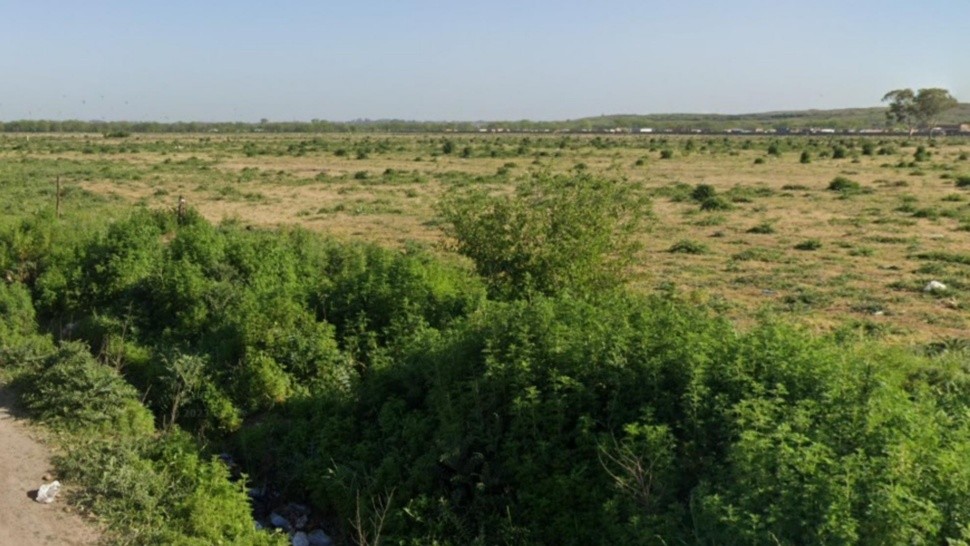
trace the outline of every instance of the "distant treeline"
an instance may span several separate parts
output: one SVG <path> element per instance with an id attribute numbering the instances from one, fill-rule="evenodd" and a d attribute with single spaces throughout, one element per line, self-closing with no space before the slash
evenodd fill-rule
<path id="1" fill-rule="evenodd" d="M 830 110 L 813 110 L 735 115 L 694 114 L 632 115 L 612 115 L 561 121 L 422 121 L 400 120 L 358 120 L 343 122 L 320 120 L 303 121 L 217 122 L 155 122 L 56 120 L 19 120 L 0 122 L 0 132 L 13 133 L 101 133 L 107 136 L 122 137 L 134 133 L 352 133 L 372 133 L 511 132 L 637 132 L 649 130 L 660 132 L 680 132 L 771 131 L 780 132 L 831 129 L 841 131 L 886 129 L 885 107 L 867 108 Z M 970 122 L 970 104 L 962 104 L 941 117 L 939 125 L 955 125 Z"/>

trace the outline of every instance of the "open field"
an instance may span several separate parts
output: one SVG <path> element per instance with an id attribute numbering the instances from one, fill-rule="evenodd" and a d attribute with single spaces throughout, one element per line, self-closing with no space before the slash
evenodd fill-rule
<path id="1" fill-rule="evenodd" d="M 6 135 L 0 136 L 0 209 L 6 222 L 36 210 L 53 208 L 55 178 L 61 177 L 64 211 L 87 211 L 94 216 L 112 215 L 135 204 L 173 209 L 180 195 L 211 220 L 233 219 L 258 226 L 297 224 L 341 238 L 374 241 L 390 246 L 442 243 L 434 206 L 443 195 L 477 185 L 503 192 L 531 173 L 580 171 L 621 179 L 653 198 L 654 221 L 642 235 L 643 248 L 634 277 L 634 287 L 645 291 L 674 288 L 721 306 L 742 324 L 763 309 L 789 315 L 821 332 L 879 337 L 907 343 L 948 342 L 969 337 L 970 268 L 970 140 L 730 137 L 453 135 L 388 136 L 220 135 L 137 135 L 119 139 L 90 135 Z M 921 290 L 931 279 L 944 283 L 948 289 L 931 295 Z M 698 184 L 709 185 L 716 197 L 705 201 L 695 191 Z M 836 177 L 848 179 L 843 190 L 829 189 Z"/>

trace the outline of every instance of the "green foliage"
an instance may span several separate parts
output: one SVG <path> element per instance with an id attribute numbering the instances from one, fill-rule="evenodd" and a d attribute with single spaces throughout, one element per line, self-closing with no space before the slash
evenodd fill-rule
<path id="1" fill-rule="evenodd" d="M 25 286 L 20 283 L 10 283 L 0 282 L 0 343 L 7 345 L 13 339 L 28 335 L 33 332 L 36 327 L 35 320 L 35 313 L 30 295 Z"/>
<path id="2" fill-rule="evenodd" d="M 902 124 L 909 128 L 911 133 L 917 128 L 925 128 L 932 127 L 937 117 L 942 113 L 957 106 L 958 102 L 947 90 L 939 88 L 924 88 L 915 92 L 911 89 L 899 89 L 888 92 L 883 98 L 882 102 L 889 102 L 889 107 L 886 114 L 888 124 Z"/>
<path id="3" fill-rule="evenodd" d="M 962 175 L 956 177 L 954 181 L 956 187 L 961 188 L 965 188 L 970 187 L 970 175 Z"/>
<path id="4" fill-rule="evenodd" d="M 700 204 L 700 209 L 703 211 L 716 211 L 731 210 L 733 207 L 730 202 L 719 196 L 715 196 L 703 200 Z"/>
<path id="5" fill-rule="evenodd" d="M 701 203 L 709 199 L 716 197 L 716 190 L 712 185 L 706 184 L 697 184 L 694 188 L 690 195 L 691 199 L 699 203 Z"/>
<path id="6" fill-rule="evenodd" d="M 758 234 L 772 234 L 776 231 L 772 222 L 766 222 L 762 222 L 755 226 L 747 230 L 747 233 Z"/>
<path id="7" fill-rule="evenodd" d="M 514 195 L 496 196 L 474 190 L 441 205 L 460 250 L 470 256 L 485 279 L 412 246 L 400 252 L 334 243 L 304 232 L 246 230 L 231 222 L 217 227 L 191 215 L 184 224 L 143 211 L 71 242 L 70 251 L 38 256 L 25 281 L 0 285 L 0 359 L 25 353 L 7 348 L 34 339 L 31 291 L 40 320 L 53 324 L 61 314 L 78 324 L 70 331 L 103 351 L 104 364 L 79 343 L 64 343 L 54 355 L 22 364 L 25 407 L 66 430 L 78 430 L 58 464 L 65 477 L 81 484 L 78 501 L 104 518 L 111 532 L 137 544 L 271 544 L 285 540 L 253 529 L 243 480 L 232 482 L 223 464 L 206 458 L 181 425 L 214 447 L 230 449 L 259 483 L 272 483 L 291 499 L 305 500 L 347 541 L 372 517 L 386 516 L 380 542 L 391 544 L 823 544 L 959 544 L 967 539 L 970 516 L 970 382 L 965 351 L 958 343 L 925 356 L 848 343 L 845 331 L 823 339 L 767 319 L 739 331 L 711 311 L 670 295 L 642 299 L 617 290 L 616 256 L 628 256 L 622 233 L 646 212 L 630 186 L 585 175 L 526 179 Z M 785 261 L 779 249 L 747 248 L 732 260 Z M 19 229 L 26 248 L 44 248 L 44 222 Z M 934 251 L 916 257 L 959 267 L 968 260 L 964 253 Z M 722 197 L 698 188 L 675 186 L 665 189 L 702 203 Z M 785 299 L 792 305 L 818 304 L 819 294 L 805 289 Z M 146 399 L 165 432 L 159 433 L 138 399 Z M 7 246 L 5 268 L 25 263 Z M 675 251 L 693 252 L 704 245 L 686 240 Z"/>
<path id="8" fill-rule="evenodd" d="M 100 363 L 93 358 L 85 345 L 77 343 L 66 343 L 42 364 L 42 369 L 22 385 L 22 400 L 26 408 L 42 420 L 62 424 L 67 422 L 84 426 L 110 423 L 121 417 L 130 407 L 129 402 L 137 401 L 137 392 L 113 369 Z"/>
<path id="9" fill-rule="evenodd" d="M 822 245 L 821 241 L 817 239 L 808 239 L 798 243 L 793 247 L 797 250 L 801 250 L 810 251 L 819 249 Z"/>
<path id="10" fill-rule="evenodd" d="M 807 150 L 803 150 L 801 153 L 800 158 L 799 160 L 801 164 L 806 164 L 811 163 L 811 153 Z"/>
<path id="11" fill-rule="evenodd" d="M 703 244 L 693 240 L 684 239 L 677 242 L 670 247 L 668 251 L 672 253 L 701 254 L 705 254 L 708 252 L 708 248 Z"/>
<path id="12" fill-rule="evenodd" d="M 858 193 L 862 188 L 859 183 L 842 176 L 838 176 L 830 182 L 827 188 L 830 191 L 840 192 L 846 194 Z"/>
<path id="13" fill-rule="evenodd" d="M 644 198 L 636 194 L 625 184 L 584 174 L 571 176 L 534 176 L 522 182 L 513 195 L 490 195 L 480 190 L 458 195 L 443 202 L 440 211 L 446 222 L 446 233 L 453 238 L 453 249 L 472 259 L 479 274 L 486 280 L 493 294 L 516 297 L 532 292 L 548 294 L 566 291 L 591 294 L 617 285 L 623 280 L 625 267 L 634 256 L 635 244 L 632 236 L 646 217 L 648 207 Z"/>
<path id="14" fill-rule="evenodd" d="M 207 461 L 200 457 L 192 440 L 182 433 L 170 432 L 150 439 L 126 438 L 76 438 L 74 447 L 55 461 L 64 477 L 85 486 L 74 494 L 75 502 L 100 516 L 108 525 L 109 541 L 120 544 L 172 544 L 198 546 L 213 544 L 235 544 L 253 546 L 284 545 L 286 537 L 257 531 L 253 523 L 243 480 L 231 483 L 226 466 L 217 460 Z"/>

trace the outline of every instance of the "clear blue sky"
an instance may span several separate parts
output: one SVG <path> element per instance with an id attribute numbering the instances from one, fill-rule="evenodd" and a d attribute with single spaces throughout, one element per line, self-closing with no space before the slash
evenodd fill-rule
<path id="1" fill-rule="evenodd" d="M 23 118 L 133 120 L 288 120 L 378 118 L 437 120 L 564 119 L 603 114 L 692 112 L 739 113 L 792 109 L 876 106 L 884 92 L 899 87 L 946 87 L 961 101 L 970 102 L 970 1 L 966 0 L 638 0 L 343 1 L 271 0 L 0 0 L 0 121 Z"/>

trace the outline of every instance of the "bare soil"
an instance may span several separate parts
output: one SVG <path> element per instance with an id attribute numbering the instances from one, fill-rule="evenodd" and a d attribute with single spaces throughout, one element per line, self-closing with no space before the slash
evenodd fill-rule
<path id="1" fill-rule="evenodd" d="M 36 437 L 18 415 L 14 402 L 14 394 L 5 388 L 0 386 L 0 546 L 32 546 L 61 545 L 76 546 L 96 544 L 100 535 L 93 525 L 71 510 L 61 495 L 51 504 L 39 504 L 33 499 L 39 486 L 45 482 L 44 478 L 53 476 L 49 451 Z"/>

